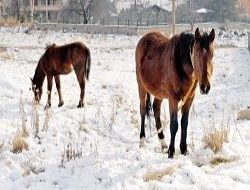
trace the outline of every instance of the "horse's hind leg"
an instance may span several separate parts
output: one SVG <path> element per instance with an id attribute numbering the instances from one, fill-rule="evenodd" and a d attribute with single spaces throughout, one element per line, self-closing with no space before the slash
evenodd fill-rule
<path id="1" fill-rule="evenodd" d="M 83 101 L 85 92 L 85 82 L 84 73 L 83 69 L 80 69 L 76 67 L 74 68 L 77 78 L 77 79 L 79 83 L 80 89 L 81 89 L 80 96 L 79 104 L 78 104 L 77 108 L 82 108 L 84 105 Z"/>
<path id="2" fill-rule="evenodd" d="M 51 94 L 53 82 L 53 75 L 47 75 L 47 92 L 48 96 L 47 103 L 45 107 L 45 109 L 51 107 Z"/>
<path id="3" fill-rule="evenodd" d="M 58 90 L 59 102 L 58 107 L 61 107 L 64 103 L 63 99 L 62 98 L 61 90 L 60 77 L 61 76 L 57 75 L 53 77 L 55 78 L 54 79 L 56 84 L 57 92 Z"/>
<path id="4" fill-rule="evenodd" d="M 160 118 L 160 113 L 162 100 L 160 100 L 156 98 L 154 98 L 153 107 L 155 120 L 157 132 L 158 132 L 158 137 L 161 143 L 161 147 L 163 152 L 166 153 L 167 151 L 167 146 L 164 138 L 164 134 L 162 128 L 162 126 Z"/>
<path id="5" fill-rule="evenodd" d="M 139 92 L 140 104 L 140 108 L 141 122 L 140 139 L 140 147 L 143 147 L 145 142 L 145 124 L 146 108 L 146 103 L 147 93 L 145 89 L 139 85 Z"/>

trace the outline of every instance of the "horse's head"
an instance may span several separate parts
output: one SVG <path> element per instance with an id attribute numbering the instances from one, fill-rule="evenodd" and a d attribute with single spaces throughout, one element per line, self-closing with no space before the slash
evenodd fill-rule
<path id="1" fill-rule="evenodd" d="M 210 81 L 213 71 L 213 65 L 212 61 L 214 50 L 214 44 L 213 42 L 215 38 L 215 32 L 213 28 L 210 33 L 210 34 L 205 33 L 201 35 L 198 27 L 195 32 L 195 42 L 194 42 L 192 62 L 193 63 L 194 71 L 199 83 L 200 89 L 201 94 L 208 94 L 208 93 L 210 89 Z"/>
<path id="2" fill-rule="evenodd" d="M 41 87 L 39 88 L 36 84 L 32 78 L 30 78 L 31 80 L 32 88 L 31 88 L 34 94 L 35 101 L 39 103 L 40 100 L 42 95 L 42 88 Z"/>

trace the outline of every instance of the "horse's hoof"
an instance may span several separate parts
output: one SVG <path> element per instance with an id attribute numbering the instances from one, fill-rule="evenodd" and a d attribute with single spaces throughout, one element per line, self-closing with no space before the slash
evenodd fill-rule
<path id="1" fill-rule="evenodd" d="M 79 108 L 83 108 L 84 106 L 84 104 L 80 104 L 76 107 Z"/>
<path id="2" fill-rule="evenodd" d="M 189 152 L 187 150 L 187 145 L 180 145 L 181 154 L 185 155 Z"/>
<path id="3" fill-rule="evenodd" d="M 169 146 L 168 153 L 168 158 L 172 159 L 174 156 L 175 151 L 174 148 L 170 148 Z"/>
<path id="4" fill-rule="evenodd" d="M 188 153 L 187 149 L 184 151 L 181 150 L 181 154 L 185 156 L 189 154 L 189 151 Z"/>
<path id="5" fill-rule="evenodd" d="M 62 107 L 64 104 L 63 100 L 62 103 L 61 101 L 58 105 L 58 107 Z"/>
<path id="6" fill-rule="evenodd" d="M 160 139 L 162 151 L 163 153 L 167 153 L 168 149 L 168 145 L 167 147 L 166 143 L 164 139 Z"/>
<path id="7" fill-rule="evenodd" d="M 44 107 L 45 110 L 50 108 L 51 106 L 51 104 L 46 104 L 45 109 Z"/>
<path id="8" fill-rule="evenodd" d="M 145 147 L 145 138 L 142 138 L 140 139 L 139 148 L 141 148 Z"/>

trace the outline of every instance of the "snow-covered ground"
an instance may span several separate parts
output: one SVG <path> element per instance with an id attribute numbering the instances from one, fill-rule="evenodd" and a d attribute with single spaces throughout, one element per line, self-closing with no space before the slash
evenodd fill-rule
<path id="1" fill-rule="evenodd" d="M 146 134 L 147 138 L 146 148 L 139 148 L 139 102 L 136 79 L 134 56 L 135 48 L 140 36 L 93 35 L 69 33 L 33 31 L 29 34 L 14 30 L 0 29 L 0 159 L 0 189 L 130 189 L 250 189 L 250 121 L 243 121 L 237 120 L 236 112 L 250 105 L 250 53 L 247 49 L 247 35 L 237 35 L 232 32 L 223 33 L 216 39 L 216 43 L 222 48 L 216 48 L 214 60 L 214 72 L 211 91 L 207 96 L 201 96 L 198 90 L 191 113 L 187 138 L 189 155 L 185 156 L 181 155 L 179 149 L 180 129 L 176 138 L 176 153 L 174 159 L 168 159 L 166 154 L 161 153 L 158 138 L 155 134 L 154 120 L 151 116 L 151 122 L 147 124 Z M 84 42 L 91 50 L 92 60 L 90 79 L 86 84 L 85 109 L 77 109 L 80 89 L 74 73 L 61 77 L 62 91 L 65 105 L 61 108 L 57 108 L 58 98 L 54 84 L 52 96 L 52 107 L 49 111 L 50 119 L 48 130 L 43 130 L 43 126 L 46 115 L 44 108 L 47 98 L 45 92 L 38 109 L 40 127 L 37 135 L 33 134 L 37 130 L 31 127 L 33 93 L 29 90 L 31 86 L 30 79 L 34 74 L 38 59 L 43 54 L 45 45 L 52 43 L 63 44 L 79 40 Z M 223 144 L 222 150 L 215 155 L 209 148 L 205 148 L 202 140 L 205 133 L 209 128 L 220 127 L 222 123 L 229 126 L 230 130 L 228 141 Z M 20 153 L 12 153 L 13 147 L 12 142 L 22 125 L 22 114 L 20 110 L 20 99 L 23 101 L 27 128 L 29 136 L 24 138 L 28 145 L 28 149 Z M 170 139 L 169 126 L 168 104 L 167 99 L 162 106 L 162 120 L 165 127 L 164 131 L 168 144 Z M 146 180 L 147 176 L 155 171 L 161 173 L 170 167 L 171 173 L 165 175 L 159 180 Z M 210 161 L 215 157 L 220 157 L 232 161 L 213 166 Z M 79 153 L 76 159 L 67 160 L 67 155 L 70 151 Z M 232 44 L 237 47 L 225 47 L 225 44 Z M 46 80 L 43 91 L 46 92 Z"/>

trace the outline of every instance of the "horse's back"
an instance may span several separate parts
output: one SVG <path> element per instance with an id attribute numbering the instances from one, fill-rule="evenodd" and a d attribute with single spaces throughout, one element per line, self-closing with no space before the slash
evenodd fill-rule
<path id="1" fill-rule="evenodd" d="M 167 36 L 161 32 L 150 32 L 143 36 L 139 41 L 136 48 L 136 56 L 140 56 L 140 54 L 146 54 L 151 52 L 153 53 L 155 51 L 170 39 Z"/>
<path id="2" fill-rule="evenodd" d="M 74 42 L 72 43 L 59 46 L 54 44 L 53 44 L 47 47 L 45 52 L 41 59 L 43 60 L 43 66 L 44 70 L 46 73 L 67 74 L 71 72 L 75 67 L 76 67 L 82 70 L 85 65 L 85 61 L 86 62 L 90 55 L 90 52 L 88 48 L 81 42 Z"/>

